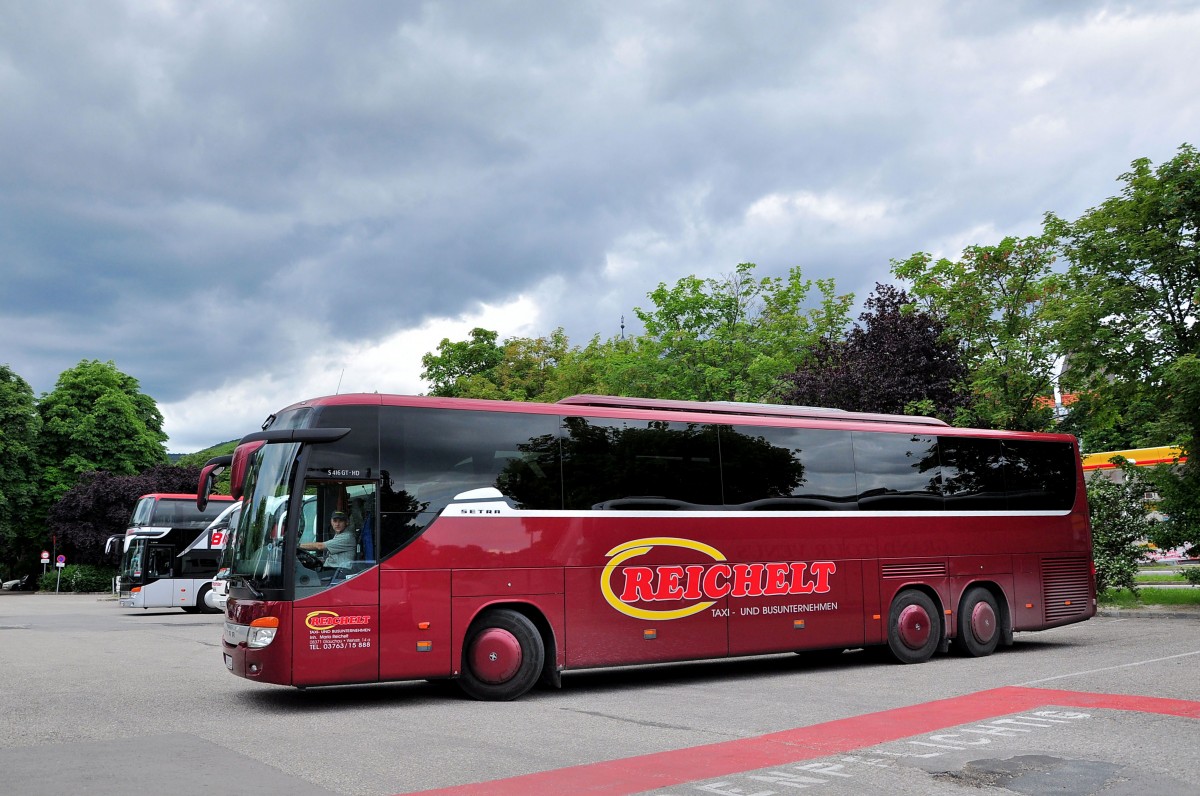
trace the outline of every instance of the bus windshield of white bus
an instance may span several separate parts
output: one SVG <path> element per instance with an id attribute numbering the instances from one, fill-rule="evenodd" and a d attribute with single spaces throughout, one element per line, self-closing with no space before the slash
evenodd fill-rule
<path id="1" fill-rule="evenodd" d="M 228 502 L 215 504 L 202 511 L 195 506 L 195 497 L 167 497 L 151 495 L 140 499 L 135 507 L 129 522 L 129 527 L 177 527 L 202 529 L 215 519 L 220 512 L 228 507 Z"/>

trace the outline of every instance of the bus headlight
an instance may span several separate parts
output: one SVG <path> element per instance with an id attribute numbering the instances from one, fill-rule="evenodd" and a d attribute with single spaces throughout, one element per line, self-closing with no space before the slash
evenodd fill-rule
<path id="1" fill-rule="evenodd" d="M 261 617 L 251 622 L 247 639 L 247 646 L 253 649 L 264 648 L 272 643 L 278 630 L 279 622 L 278 617 Z"/>

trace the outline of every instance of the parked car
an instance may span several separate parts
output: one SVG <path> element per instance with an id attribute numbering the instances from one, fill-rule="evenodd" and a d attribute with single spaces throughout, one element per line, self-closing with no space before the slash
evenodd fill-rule
<path id="1" fill-rule="evenodd" d="M 38 577 L 29 573 L 20 578 L 9 580 L 0 585 L 0 589 L 11 591 L 35 591 L 37 587 Z"/>

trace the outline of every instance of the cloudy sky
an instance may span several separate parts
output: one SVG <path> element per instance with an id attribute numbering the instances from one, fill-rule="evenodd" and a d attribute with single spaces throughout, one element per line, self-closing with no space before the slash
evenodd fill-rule
<path id="1" fill-rule="evenodd" d="M 540 336 L 561 325 L 574 343 L 615 335 L 657 283 L 727 274 L 740 262 L 758 263 L 757 276 L 781 275 L 794 265 L 864 299 L 877 281 L 889 281 L 889 261 L 921 250 L 954 258 L 965 246 L 1036 233 L 1046 210 L 1071 218 L 1120 191 L 1117 177 L 1139 156 L 1162 163 L 1184 142 L 1200 145 L 1200 7 L 1191 2 L 689 2 L 310 2 L 98 0 L 36 3 L 0 0 L 0 359 L 42 393 L 81 359 L 111 360 L 160 403 L 173 452 L 188 452 L 256 430 L 266 414 L 300 399 L 339 391 L 422 392 L 419 359 L 443 338 L 462 339 L 477 324 L 507 335 Z"/>

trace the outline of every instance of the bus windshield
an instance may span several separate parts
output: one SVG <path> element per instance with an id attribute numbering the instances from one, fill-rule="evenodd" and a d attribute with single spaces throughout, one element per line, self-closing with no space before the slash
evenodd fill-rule
<path id="1" fill-rule="evenodd" d="M 250 585 L 258 589 L 283 589 L 283 550 L 285 539 L 285 530 L 293 469 L 300 447 L 298 443 L 266 444 L 255 453 L 246 477 L 244 506 L 235 537 L 231 576 L 247 580 Z"/>
<path id="2" fill-rule="evenodd" d="M 143 560 L 146 549 L 146 539 L 133 539 L 124 554 L 119 572 L 121 576 L 140 579 L 142 575 Z"/>

